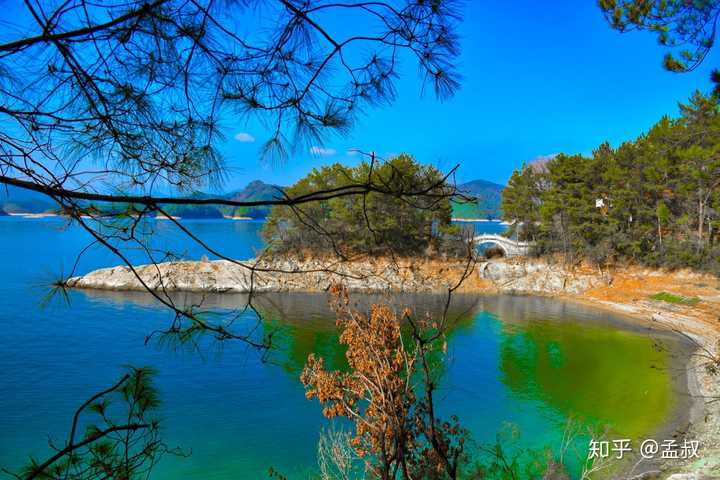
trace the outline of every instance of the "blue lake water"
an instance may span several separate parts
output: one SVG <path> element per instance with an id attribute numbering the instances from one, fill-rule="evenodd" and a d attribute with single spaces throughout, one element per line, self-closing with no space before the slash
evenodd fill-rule
<path id="1" fill-rule="evenodd" d="M 282 330 L 277 346 L 265 362 L 256 351 L 237 341 L 199 352 L 173 349 L 144 341 L 149 332 L 169 324 L 171 315 L 144 293 L 70 292 L 69 305 L 57 298 L 44 302 L 51 282 L 72 269 L 76 255 L 90 242 L 87 234 L 57 218 L 31 219 L 0 217 L 0 342 L 0 466 L 14 470 L 22 466 L 29 455 L 48 456 L 47 437 L 65 438 L 74 410 L 92 394 L 114 383 L 126 365 L 151 366 L 158 370 L 156 381 L 163 401 L 160 412 L 165 442 L 192 452 L 188 458 L 165 457 L 151 478 L 215 479 L 266 478 L 270 466 L 291 478 L 308 478 L 315 469 L 317 437 L 324 423 L 318 404 L 306 400 L 298 377 L 308 353 L 317 352 L 339 365 L 343 356 L 325 295 L 266 295 L 257 303 L 264 317 L 262 327 Z M 519 428 L 518 448 L 557 446 L 568 418 L 576 415 L 589 424 L 609 424 L 618 434 L 636 437 L 653 435 L 682 415 L 682 367 L 670 352 L 681 349 L 677 340 L 660 336 L 668 350 L 657 349 L 653 338 L 619 319 L 598 311 L 553 300 L 526 297 L 458 295 L 451 309 L 454 322 L 449 338 L 448 358 L 443 366 L 438 399 L 442 415 L 457 414 L 477 442 L 489 442 L 509 422 Z M 260 221 L 187 221 L 188 228 L 232 258 L 250 258 L 262 246 Z M 181 251 L 185 258 L 198 259 L 206 252 L 175 231 L 171 223 L 157 221 L 156 249 Z M 106 250 L 94 247 L 78 262 L 77 273 L 121 263 Z M 445 298 L 431 295 L 398 298 L 398 302 L 422 311 L 437 312 Z M 244 305 L 242 295 L 227 295 L 207 299 L 215 307 L 230 309 Z M 478 223 L 479 231 L 500 232 L 503 226 L 494 223 Z M 140 261 L 140 251 L 127 254 Z"/>

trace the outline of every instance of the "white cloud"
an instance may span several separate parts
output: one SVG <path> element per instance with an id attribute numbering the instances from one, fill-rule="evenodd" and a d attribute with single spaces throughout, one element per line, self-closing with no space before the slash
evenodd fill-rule
<path id="1" fill-rule="evenodd" d="M 360 151 L 356 149 L 349 149 L 346 151 L 346 155 L 349 156 L 356 156 L 360 154 Z"/>
<path id="2" fill-rule="evenodd" d="M 335 149 L 316 146 L 312 146 L 310 149 L 310 153 L 314 155 L 325 156 L 332 156 L 336 154 L 337 152 Z"/>
<path id="3" fill-rule="evenodd" d="M 255 137 L 248 133 L 244 132 L 239 132 L 241 133 L 237 133 L 234 137 L 237 141 L 246 143 L 249 142 L 253 142 L 255 141 Z"/>

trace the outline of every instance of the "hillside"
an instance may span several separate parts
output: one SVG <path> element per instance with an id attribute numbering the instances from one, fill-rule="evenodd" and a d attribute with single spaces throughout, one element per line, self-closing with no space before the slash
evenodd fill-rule
<path id="1" fill-rule="evenodd" d="M 234 201 L 251 201 L 268 200 L 281 198 L 281 193 L 277 190 L 283 188 L 277 186 L 265 183 L 259 180 L 250 183 L 243 189 L 227 195 L 227 197 Z M 238 208 L 225 208 L 223 213 L 229 216 L 239 216 L 255 218 L 264 218 L 269 215 L 271 207 L 240 207 Z"/>
<path id="2" fill-rule="evenodd" d="M 58 207 L 52 199 L 40 193 L 9 185 L 0 185 L 0 210 L 9 213 L 42 213 L 50 211 L 55 211 Z"/>
<path id="3" fill-rule="evenodd" d="M 504 186 L 483 180 L 474 180 L 457 186 L 459 190 L 468 195 L 477 197 L 477 202 L 467 203 L 459 203 L 453 202 L 453 218 L 499 218 L 500 213 L 501 194 Z M 11 186 L 1 186 L 0 191 L 0 210 L 9 213 L 41 213 L 54 211 L 57 207 L 51 199 L 39 193 Z M 241 207 L 237 208 L 217 206 L 168 206 L 164 208 L 170 215 L 192 219 L 221 218 L 225 216 L 250 217 L 260 219 L 267 217 L 270 211 L 270 207 Z M 277 186 L 265 183 L 258 179 L 249 183 L 245 188 L 220 196 L 237 201 L 253 201 L 280 198 Z M 197 192 L 190 196 L 194 198 L 207 198 L 213 195 L 201 192 Z"/>
<path id="4" fill-rule="evenodd" d="M 171 215 L 187 219 L 204 219 L 223 218 L 224 216 L 245 217 L 255 218 L 259 219 L 264 218 L 269 214 L 270 207 L 232 207 L 208 205 L 190 206 L 173 205 L 165 207 L 165 211 Z M 200 199 L 214 197 L 226 198 L 235 201 L 250 201 L 267 200 L 279 197 L 278 187 L 257 180 L 250 183 L 243 189 L 223 195 L 214 195 L 201 192 L 195 192 L 190 197 Z"/>
<path id="5" fill-rule="evenodd" d="M 169 214 L 175 217 L 180 217 L 184 219 L 220 219 L 224 218 L 223 214 L 218 207 L 209 205 L 196 205 L 191 206 L 174 206 L 163 209 Z"/>
<path id="6" fill-rule="evenodd" d="M 170 215 L 187 219 L 203 219 L 224 218 L 219 206 L 207 205 L 168 205 L 163 207 L 164 211 Z M 194 199 L 204 199 L 212 197 L 212 195 L 202 192 L 196 192 L 189 196 Z"/>
<path id="7" fill-rule="evenodd" d="M 478 201 L 467 203 L 453 202 L 453 218 L 460 218 L 464 219 L 473 218 L 489 218 L 496 219 L 500 217 L 501 213 L 500 209 L 502 192 L 505 187 L 489 181 L 478 179 L 462 184 L 457 187 L 460 192 L 470 196 L 476 197 Z"/>
<path id="8" fill-rule="evenodd" d="M 43 213 L 57 210 L 57 206 L 49 197 L 36 192 L 3 184 L 0 188 L 0 216 L 4 213 Z M 190 206 L 168 205 L 163 208 L 168 214 L 184 218 L 195 219 L 222 218 L 226 216 L 240 216 L 256 218 L 265 218 L 269 213 L 270 207 L 237 208 L 217 206 Z M 242 189 L 225 195 L 213 195 L 202 192 L 192 193 L 191 198 L 205 198 L 216 197 L 227 198 L 237 201 L 247 201 L 266 200 L 276 198 L 280 195 L 278 191 L 279 187 L 255 180 Z"/>

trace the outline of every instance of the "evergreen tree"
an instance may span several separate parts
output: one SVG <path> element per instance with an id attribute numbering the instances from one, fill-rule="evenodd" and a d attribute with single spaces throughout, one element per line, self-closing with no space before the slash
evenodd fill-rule
<path id="1" fill-rule="evenodd" d="M 720 116 L 718 112 L 717 99 L 713 96 L 707 97 L 696 91 L 687 104 L 679 104 L 682 116 L 679 122 L 681 148 L 678 153 L 682 160 L 682 174 L 686 181 L 683 185 L 691 203 L 695 203 L 692 209 L 697 219 L 697 242 L 699 251 L 705 246 L 708 239 L 705 235 L 705 230 L 718 215 L 710 210 L 710 206 L 720 184 Z"/>
<path id="2" fill-rule="evenodd" d="M 533 225 L 540 252 L 563 253 L 567 259 L 585 258 L 599 263 L 620 258 L 657 266 L 701 268 L 720 272 L 720 248 L 718 232 L 720 227 L 720 116 L 717 96 L 695 92 L 687 104 L 680 104 L 680 117 L 674 120 L 665 116 L 645 134 L 614 149 L 607 143 L 600 145 L 590 157 L 559 155 L 547 164 L 541 173 L 526 166 L 514 173 L 503 195 L 503 213 L 506 220 L 526 222 Z"/>
<path id="3" fill-rule="evenodd" d="M 353 168 L 337 164 L 316 169 L 285 191 L 288 196 L 297 197 L 316 191 L 329 191 L 371 181 L 382 188 L 359 197 L 350 196 L 333 198 L 301 206 L 279 206 L 274 208 L 263 230 L 264 237 L 276 251 L 306 251 L 313 254 L 335 253 L 343 257 L 365 253 L 414 255 L 443 250 L 444 253 L 460 252 L 460 229 L 451 225 L 451 210 L 450 199 L 453 189 L 436 168 L 419 164 L 410 155 L 402 154 L 383 163 L 363 162 Z M 411 192 L 423 192 L 414 196 Z"/>
<path id="4" fill-rule="evenodd" d="M 521 169 L 514 172 L 508 182 L 508 187 L 503 191 L 501 206 L 503 217 L 511 222 L 511 233 L 517 232 L 519 240 L 536 240 L 537 225 L 540 219 L 540 208 L 543 189 L 543 173 L 529 165 L 524 165 Z"/>

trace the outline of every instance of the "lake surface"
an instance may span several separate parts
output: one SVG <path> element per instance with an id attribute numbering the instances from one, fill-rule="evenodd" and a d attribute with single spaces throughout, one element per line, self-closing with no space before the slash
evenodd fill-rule
<path id="1" fill-rule="evenodd" d="M 278 332 L 276 346 L 267 359 L 238 341 L 190 352 L 144 341 L 150 331 L 167 326 L 172 316 L 144 293 L 70 292 L 70 306 L 57 299 L 44 302 L 50 282 L 71 270 L 76 256 L 90 241 L 77 227 L 66 227 L 62 219 L 0 218 L 0 318 L 3 323 L 0 335 L 0 466 L 16 470 L 31 455 L 48 456 L 47 437 L 65 438 L 74 410 L 88 397 L 114 383 L 127 365 L 154 366 L 163 404 L 160 412 L 165 442 L 192 452 L 188 458 L 165 457 L 153 473 L 155 479 L 265 479 L 270 466 L 291 478 L 307 478 L 315 469 L 317 439 L 324 422 L 317 402 L 306 401 L 298 376 L 309 353 L 316 352 L 341 369 L 344 359 L 325 294 L 262 295 L 256 301 L 263 318 L 259 328 Z M 448 340 L 448 356 L 441 367 L 438 397 L 441 415 L 457 414 L 476 442 L 493 442 L 497 432 L 512 424 L 519 432 L 515 448 L 558 447 L 568 418 L 579 418 L 584 425 L 609 425 L 615 438 L 642 438 L 656 436 L 685 413 L 683 344 L 671 336 L 644 332 L 607 313 L 559 301 L 529 297 L 457 295 L 450 310 L 453 321 Z M 188 227 L 230 257 L 249 258 L 262 246 L 259 222 L 187 221 Z M 156 248 L 180 251 L 185 258 L 197 259 L 206 252 L 173 231 L 171 223 L 158 221 Z M 439 295 L 405 295 L 394 301 L 420 312 L 439 312 L 445 299 Z M 79 262 L 78 273 L 121 263 L 104 249 L 90 249 Z M 206 298 L 207 306 L 230 310 L 245 305 L 242 294 Z M 498 224 L 480 223 L 477 228 L 491 233 L 503 230 Z M 364 305 L 384 299 L 374 296 L 353 296 Z M 258 320 L 250 310 L 238 321 L 253 324 Z M 128 252 L 139 261 L 141 252 Z"/>

